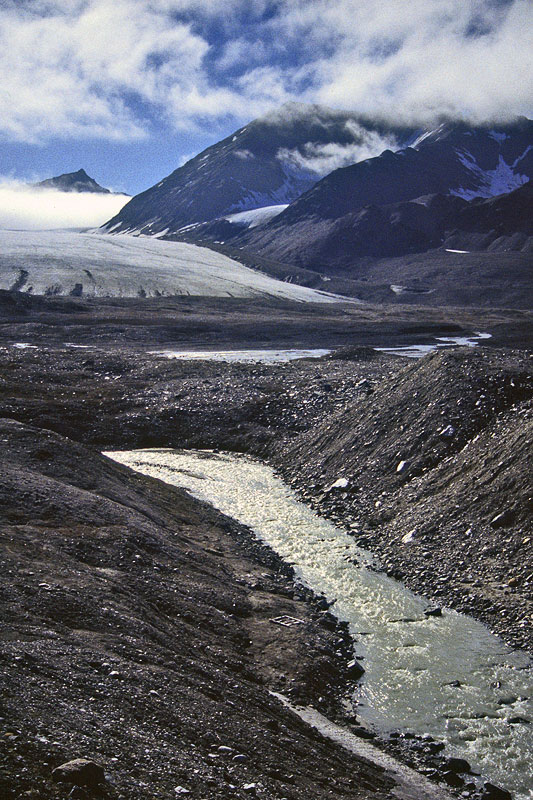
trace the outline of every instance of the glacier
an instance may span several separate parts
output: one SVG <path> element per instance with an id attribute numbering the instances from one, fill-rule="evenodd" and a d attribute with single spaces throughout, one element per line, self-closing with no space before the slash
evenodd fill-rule
<path id="1" fill-rule="evenodd" d="M 0 289 L 48 295 L 69 295 L 97 297 L 173 296 L 268 297 L 299 302 L 330 303 L 349 300 L 343 297 L 280 281 L 242 265 L 233 259 L 204 247 L 178 242 L 170 242 L 151 237 L 139 237 L 126 234 L 104 235 L 94 232 L 81 233 L 63 230 L 43 231 L 20 231 L 0 230 Z"/>

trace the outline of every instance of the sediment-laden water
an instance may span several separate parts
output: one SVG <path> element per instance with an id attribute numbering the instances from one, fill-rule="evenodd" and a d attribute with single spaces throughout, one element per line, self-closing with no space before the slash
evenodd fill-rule
<path id="1" fill-rule="evenodd" d="M 208 360 L 229 363 L 283 363 L 304 358 L 319 358 L 330 353 L 331 349 L 259 349 L 237 350 L 210 350 L 198 351 L 168 349 L 156 351 L 150 353 L 172 359 L 187 360 Z"/>
<path id="2" fill-rule="evenodd" d="M 427 602 L 406 589 L 402 584 L 376 571 L 373 556 L 357 547 L 347 533 L 318 516 L 298 499 L 267 465 L 243 456 L 205 452 L 153 450 L 107 453 L 121 463 L 175 485 L 186 487 L 196 496 L 252 528 L 257 535 L 294 566 L 298 578 L 316 592 L 337 600 L 331 609 L 339 618 L 347 621 L 356 641 L 356 655 L 364 657 L 365 674 L 358 692 L 358 716 L 382 733 L 402 729 L 421 734 L 427 733 L 448 744 L 450 754 L 466 758 L 483 776 L 515 793 L 516 798 L 533 798 L 533 723 L 533 678 L 527 654 L 511 650 L 481 624 L 465 615 L 445 610 L 442 617 L 425 617 Z"/>
<path id="3" fill-rule="evenodd" d="M 487 333 L 478 332 L 470 336 L 454 337 L 436 337 L 434 343 L 430 344 L 418 344 L 402 346 L 392 346 L 374 347 L 376 351 L 384 352 L 389 354 L 411 358 L 420 358 L 430 352 L 448 347 L 457 346 L 476 347 L 479 343 L 482 340 L 491 338 L 491 334 Z"/>
<path id="4" fill-rule="evenodd" d="M 186 350 L 166 349 L 157 351 L 151 351 L 151 354 L 172 359 L 187 360 L 209 360 L 230 363 L 284 363 L 303 358 L 319 358 L 332 352 L 331 349 L 260 349 L 238 350 L 212 350 L 194 351 Z M 377 351 L 409 358 L 420 358 L 430 352 L 452 346 L 462 346 L 475 347 L 483 339 L 491 338 L 491 334 L 478 332 L 470 336 L 456 337 L 436 337 L 433 344 L 419 344 L 400 346 L 391 345 L 373 348 Z"/>

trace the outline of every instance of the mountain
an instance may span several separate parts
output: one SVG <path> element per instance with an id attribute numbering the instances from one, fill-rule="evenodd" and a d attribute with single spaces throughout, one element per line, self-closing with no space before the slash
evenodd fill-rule
<path id="1" fill-rule="evenodd" d="M 276 241 L 275 258 L 289 263 L 294 257 L 297 242 L 300 262 L 307 256 L 306 268 L 350 269 L 356 258 L 372 257 L 377 258 L 396 257 L 442 247 L 479 251 L 500 249 L 527 252 L 533 252 L 533 183 L 530 181 L 512 192 L 492 198 L 475 198 L 469 202 L 454 195 L 435 194 L 391 204 L 366 206 L 329 222 L 312 219 L 299 225 L 283 251 L 280 241 Z M 245 243 L 248 250 L 262 253 L 261 241 L 271 236 L 271 230 L 250 230 L 250 235 L 237 235 L 236 242 Z M 212 232 L 230 239 L 231 232 L 213 222 L 200 227 L 197 233 L 207 239 Z"/>
<path id="2" fill-rule="evenodd" d="M 206 149 L 151 188 L 133 198 L 104 228 L 107 232 L 140 232 L 144 234 L 175 233 L 187 226 L 262 207 L 291 203 L 334 168 L 379 154 L 385 149 L 405 146 L 417 134 L 414 129 L 399 126 L 393 127 L 346 112 L 332 110 L 315 105 L 287 104 L 277 111 L 251 122 L 223 140 Z"/>
<path id="3" fill-rule="evenodd" d="M 62 174 L 42 181 L 32 185 L 39 188 L 55 189 L 64 192 L 68 192 L 83 193 L 87 192 L 92 193 L 111 194 L 110 190 L 101 186 L 82 169 L 75 172 Z"/>
<path id="4" fill-rule="evenodd" d="M 465 206 L 466 201 L 476 197 L 487 198 L 514 190 L 533 179 L 533 122 L 523 118 L 510 125 L 472 128 L 462 123 L 448 123 L 422 135 L 408 148 L 395 152 L 387 150 L 378 156 L 332 172 L 266 224 L 245 233 L 241 243 L 252 252 L 300 267 L 323 270 L 352 263 L 355 256 L 390 256 L 421 251 L 439 245 L 443 229 L 455 224 L 453 219 Z M 528 204 L 527 194 L 518 196 L 517 205 Z M 470 225 L 479 213 L 474 210 Z M 512 213 L 507 223 L 513 227 Z M 488 206 L 485 213 L 495 213 Z"/>

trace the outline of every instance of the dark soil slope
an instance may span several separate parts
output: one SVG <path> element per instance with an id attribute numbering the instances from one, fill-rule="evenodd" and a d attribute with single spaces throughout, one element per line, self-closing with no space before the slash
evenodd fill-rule
<path id="1" fill-rule="evenodd" d="M 1 799 L 86 797 L 164 799 L 184 794 L 196 798 L 312 798 L 385 796 L 392 783 L 379 769 L 350 755 L 303 724 L 267 692 L 275 687 L 304 701 L 320 693 L 322 707 L 334 706 L 335 684 L 346 679 L 344 669 L 351 647 L 343 630 L 304 592 L 294 593 L 289 572 L 268 550 L 253 544 L 245 530 L 180 491 L 136 474 L 56 434 L 4 419 L 0 424 L 3 454 L 0 476 L 2 572 L 0 654 L 2 690 L 1 718 L 0 791 Z M 107 781 L 92 791 L 51 782 L 51 772 L 56 766 L 77 757 L 94 759 L 106 769 Z M 305 624 L 285 629 L 269 621 L 281 613 L 301 618 Z"/>
<path id="2" fill-rule="evenodd" d="M 380 553 L 390 573 L 404 578 L 409 585 L 459 609 L 475 613 L 516 645 L 532 647 L 532 620 L 533 492 L 530 461 L 533 444 L 533 361 L 529 355 L 458 349 L 429 356 L 367 388 L 366 396 L 360 392 L 342 411 L 287 446 L 279 458 L 286 475 L 326 512 L 350 524 L 360 544 Z M 340 477 L 348 479 L 347 488 L 327 490 Z"/>
<path id="3" fill-rule="evenodd" d="M 533 232 L 533 187 L 530 182 L 514 191 L 488 199 L 478 198 L 469 202 L 457 197 L 438 194 L 385 205 L 370 204 L 329 221 L 312 217 L 302 224 L 301 230 L 295 240 L 290 242 L 287 250 L 272 253 L 275 257 L 303 267 L 353 275 L 364 272 L 358 262 L 362 257 L 382 258 L 403 256 L 442 247 L 467 251 L 507 251 L 531 253 Z M 258 227 L 235 240 L 254 249 L 256 239 L 259 243 L 264 230 Z M 414 277 L 405 269 L 404 281 Z M 531 257 L 529 261 L 531 279 Z"/>
<path id="4" fill-rule="evenodd" d="M 529 253 L 533 252 L 533 181 L 529 182 L 513 192 L 485 200 L 475 200 L 465 206 L 454 221 L 456 230 L 446 235 L 446 246 L 452 247 L 461 245 L 464 249 L 488 250 L 493 251 L 516 250 Z"/>

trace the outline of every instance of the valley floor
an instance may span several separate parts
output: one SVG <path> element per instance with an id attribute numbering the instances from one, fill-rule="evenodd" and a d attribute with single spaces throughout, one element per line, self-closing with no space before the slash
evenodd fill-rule
<path id="1" fill-rule="evenodd" d="M 203 305 L 199 338 L 186 338 L 199 312 L 193 301 L 183 302 L 181 316 L 157 303 L 141 323 L 132 304 L 79 305 L 74 300 L 3 297 L 0 399 L 4 459 L 2 464 L 3 614 L 11 629 L 0 638 L 4 674 L 10 680 L 1 713 L 5 735 L 0 785 L 6 798 L 65 798 L 66 790 L 49 782 L 51 767 L 78 756 L 97 757 L 110 777 L 106 791 L 110 797 L 169 798 L 189 790 L 192 797 L 354 797 L 390 795 L 393 780 L 377 767 L 363 764 L 300 724 L 267 693 L 280 687 L 281 674 L 293 701 L 311 701 L 331 716 L 340 714 L 338 688 L 347 682 L 346 665 L 351 656 L 345 629 L 337 627 L 312 596 L 293 589 L 290 571 L 235 523 L 176 490 L 110 463 L 97 451 L 150 446 L 216 448 L 245 452 L 267 459 L 323 513 L 349 526 L 358 542 L 379 554 L 386 570 L 436 602 L 473 613 L 510 643 L 531 650 L 533 563 L 530 531 L 533 512 L 528 464 L 533 436 L 533 362 L 529 351 L 489 348 L 443 352 L 413 363 L 353 346 L 332 357 L 280 365 L 169 361 L 149 354 L 147 345 L 242 344 L 270 310 L 250 309 L 248 316 L 222 315 Z M 267 330 L 271 344 L 317 346 L 320 333 L 330 332 L 321 345 L 350 344 L 359 325 L 359 343 L 387 344 L 379 336 L 398 334 L 402 343 L 470 324 L 493 331 L 496 344 L 529 344 L 529 317 L 520 312 L 447 313 L 446 318 L 396 311 L 379 325 L 375 310 L 344 310 L 347 319 L 305 309 L 285 311 L 289 334 L 276 339 L 274 314 Z M 304 619 L 305 625 L 285 629 L 268 621 L 282 613 Z M 339 489 L 328 489 L 340 477 L 347 479 Z"/>

